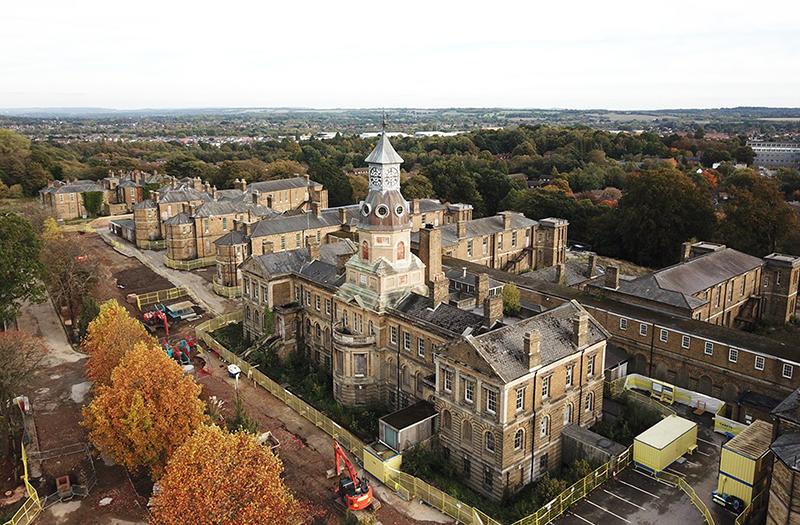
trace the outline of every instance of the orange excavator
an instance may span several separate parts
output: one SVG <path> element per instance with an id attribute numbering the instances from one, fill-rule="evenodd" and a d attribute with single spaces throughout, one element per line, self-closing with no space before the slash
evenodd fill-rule
<path id="1" fill-rule="evenodd" d="M 343 502 L 349 510 L 357 511 L 367 509 L 373 502 L 373 490 L 365 477 L 359 479 L 356 470 L 337 440 L 333 439 L 333 445 L 335 456 L 336 473 L 339 477 L 336 493 L 341 497 Z M 343 476 L 343 469 L 347 469 L 347 474 Z"/>

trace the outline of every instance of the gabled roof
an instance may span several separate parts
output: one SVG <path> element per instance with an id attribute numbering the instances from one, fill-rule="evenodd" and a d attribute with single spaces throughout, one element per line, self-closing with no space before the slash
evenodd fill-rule
<path id="1" fill-rule="evenodd" d="M 203 201 L 211 201 L 212 197 L 206 193 L 198 191 L 192 188 L 186 187 L 187 188 L 173 189 L 166 189 L 163 193 L 159 192 L 159 202 L 173 203 L 178 202 Z"/>
<path id="2" fill-rule="evenodd" d="M 165 225 L 168 225 L 193 224 L 194 221 L 192 219 L 189 215 L 183 212 L 177 214 L 163 221 Z"/>
<path id="3" fill-rule="evenodd" d="M 101 185 L 92 180 L 78 180 L 71 182 L 62 184 L 58 186 L 53 186 L 52 188 L 48 188 L 50 192 L 60 194 L 71 193 L 100 192 L 104 191 Z"/>
<path id="4" fill-rule="evenodd" d="M 262 206 L 256 205 L 246 199 L 236 200 L 226 200 L 205 202 L 196 209 L 193 215 L 195 217 L 208 217 L 233 214 L 236 213 L 243 213 L 249 211 L 253 214 L 260 217 L 275 217 L 280 215 L 272 209 Z"/>
<path id="5" fill-rule="evenodd" d="M 333 272 L 337 270 L 336 262 L 339 256 L 352 254 L 356 252 L 356 246 L 351 240 L 345 240 L 338 242 L 321 245 L 319 262 L 327 266 L 314 265 L 308 248 L 272 253 L 248 258 L 241 266 L 242 270 L 253 272 L 267 279 L 277 276 L 295 273 L 324 284 L 329 284 Z"/>
<path id="6" fill-rule="evenodd" d="M 787 420 L 800 425 L 800 389 L 794 391 L 790 394 L 773 409 L 770 414 L 775 417 Z"/>
<path id="7" fill-rule="evenodd" d="M 366 157 L 365 162 L 375 164 L 399 164 L 404 162 L 402 158 L 397 153 L 391 144 L 385 132 L 381 134 L 377 144 L 370 154 Z"/>
<path id="8" fill-rule="evenodd" d="M 319 217 L 313 212 L 307 212 L 297 215 L 283 215 L 262 220 L 255 224 L 251 233 L 252 238 L 285 233 L 302 231 L 302 230 L 328 227 L 340 224 L 339 219 L 339 212 L 335 209 L 326 209 L 321 212 Z M 353 208 L 357 209 L 357 205 Z"/>
<path id="9" fill-rule="evenodd" d="M 506 326 L 477 336 L 466 336 L 466 342 L 477 354 L 483 362 L 479 364 L 482 371 L 490 371 L 505 382 L 510 382 L 529 373 L 523 338 L 525 333 L 535 330 L 539 331 L 541 337 L 540 350 L 542 367 L 583 350 L 575 345 L 574 336 L 574 319 L 576 315 L 587 312 L 575 301 L 571 301 L 515 324 Z M 589 316 L 587 345 L 591 346 L 608 338 L 608 334 L 599 323 Z M 454 357 L 458 358 L 459 347 L 463 350 L 463 343 L 450 347 L 454 353 Z"/>
<path id="10" fill-rule="evenodd" d="M 289 178 L 255 182 L 248 185 L 245 193 L 252 194 L 254 189 L 263 192 L 268 192 L 279 191 L 298 188 L 302 188 L 310 186 L 318 185 L 319 183 L 313 181 L 309 181 L 306 177 L 302 176 Z"/>
<path id="11" fill-rule="evenodd" d="M 447 207 L 437 199 L 424 198 L 418 200 L 419 206 L 419 211 L 422 213 L 426 213 L 436 211 L 443 210 Z"/>
<path id="12" fill-rule="evenodd" d="M 248 239 L 246 235 L 242 232 L 238 230 L 234 230 L 213 241 L 215 245 L 233 245 L 246 244 Z"/>
<path id="13" fill-rule="evenodd" d="M 632 280 L 621 281 L 617 291 L 682 308 L 694 309 L 707 303 L 709 299 L 694 297 L 694 295 L 728 280 L 762 266 L 763 260 L 730 248 L 725 248 L 718 251 L 710 252 Z"/>
<path id="14" fill-rule="evenodd" d="M 133 208 L 134 210 L 138 209 L 142 209 L 155 208 L 157 207 L 155 203 L 150 199 L 146 199 L 134 205 Z"/>

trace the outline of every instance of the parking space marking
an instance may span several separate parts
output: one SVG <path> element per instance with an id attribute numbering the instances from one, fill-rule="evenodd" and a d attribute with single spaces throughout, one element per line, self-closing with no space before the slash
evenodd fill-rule
<path id="1" fill-rule="evenodd" d="M 678 471 L 674 470 L 670 468 L 666 468 L 665 470 L 676 475 L 680 477 L 685 478 L 685 474 L 682 473 Z"/>
<path id="2" fill-rule="evenodd" d="M 698 467 L 702 465 L 701 464 L 696 462 L 688 461 L 690 460 L 685 460 L 685 463 L 694 467 Z"/>
<path id="3" fill-rule="evenodd" d="M 579 515 L 573 511 L 569 511 L 570 514 L 591 525 L 595 525 L 594 523 L 583 517 Z"/>
<path id="4" fill-rule="evenodd" d="M 697 440 L 699 441 L 713 446 L 715 447 L 719 446 L 717 444 L 711 441 L 708 441 L 698 437 Z"/>
<path id="5" fill-rule="evenodd" d="M 617 479 L 616 481 L 636 490 L 648 495 L 654 498 L 659 499 L 661 498 L 659 496 L 645 490 L 630 483 L 624 481 L 620 479 Z"/>
<path id="6" fill-rule="evenodd" d="M 626 523 L 631 523 L 630 521 L 601 506 L 593 502 L 587 498 L 585 501 L 590 504 L 603 511 L 623 521 Z"/>
<path id="7" fill-rule="evenodd" d="M 698 448 L 695 452 L 706 457 L 710 457 L 712 455 L 708 453 L 702 451 Z"/>
<path id="8" fill-rule="evenodd" d="M 612 496 L 642 510 L 645 510 L 645 508 L 622 497 L 612 492 L 605 489 L 603 489 L 603 491 Z"/>

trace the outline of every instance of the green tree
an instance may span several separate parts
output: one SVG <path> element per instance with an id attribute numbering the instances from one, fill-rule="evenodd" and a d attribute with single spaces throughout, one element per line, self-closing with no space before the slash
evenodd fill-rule
<path id="1" fill-rule="evenodd" d="M 521 301 L 520 292 L 517 286 L 512 283 L 508 283 L 503 286 L 502 296 L 503 300 L 503 308 L 504 314 L 513 316 L 514 315 L 518 315 L 521 309 Z"/>
<path id="2" fill-rule="evenodd" d="M 227 427 L 230 432 L 246 432 L 250 434 L 256 434 L 258 431 L 258 422 L 250 416 L 246 409 L 239 393 L 237 391 L 234 403 L 234 412 L 232 416 L 227 419 L 226 423 Z"/>
<path id="3" fill-rule="evenodd" d="M 330 206 L 340 206 L 352 204 L 354 200 L 352 193 L 352 188 L 348 179 L 341 169 L 338 168 L 328 160 L 322 160 L 310 165 L 309 172 L 311 179 L 322 184 L 328 189 Z"/>
<path id="4" fill-rule="evenodd" d="M 762 177 L 755 171 L 748 169 L 737 171 L 723 183 L 730 197 L 722 207 L 723 216 L 718 229 L 718 238 L 728 246 L 760 257 L 782 249 L 786 243 L 795 238 L 799 227 L 796 215 L 788 205 L 774 180 Z"/>
<path id="5" fill-rule="evenodd" d="M 677 261 L 681 243 L 691 238 L 708 239 L 714 231 L 715 218 L 709 195 L 697 187 L 688 176 L 675 169 L 662 166 L 629 176 L 627 189 L 602 232 L 603 239 L 600 245 L 607 254 L 624 258 L 645 266 L 661 267 Z"/>
<path id="6" fill-rule="evenodd" d="M 29 221 L 15 214 L 6 212 L 0 214 L 0 326 L 7 325 L 14 321 L 22 303 L 28 301 L 39 302 L 46 296 L 41 280 L 44 274 L 44 268 L 40 260 L 41 242 Z"/>
<path id="7" fill-rule="evenodd" d="M 103 201 L 103 196 L 102 192 L 96 191 L 82 193 L 84 207 L 90 217 L 94 217 L 98 216 L 101 210 Z"/>
<path id="8" fill-rule="evenodd" d="M 434 196 L 434 190 L 431 181 L 425 176 L 417 174 L 406 178 L 401 184 L 401 192 L 406 199 L 417 199 L 430 198 Z"/>

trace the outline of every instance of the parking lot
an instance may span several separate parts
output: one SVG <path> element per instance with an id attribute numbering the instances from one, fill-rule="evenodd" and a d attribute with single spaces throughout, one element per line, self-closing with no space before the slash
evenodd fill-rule
<path id="1" fill-rule="evenodd" d="M 703 523 L 703 518 L 688 496 L 679 488 L 652 477 L 630 466 L 619 474 L 616 479 L 610 480 L 596 489 L 586 498 L 570 508 L 556 523 L 566 525 L 603 525 L 624 524 L 641 525 L 674 524 L 688 525 Z M 716 489 L 720 450 L 725 438 L 711 429 L 708 415 L 699 417 L 687 413 L 675 406 L 681 416 L 698 421 L 698 449 L 691 455 L 667 468 L 667 472 L 684 478 L 710 510 L 717 525 L 732 525 L 736 516 L 711 501 L 711 492 Z"/>

